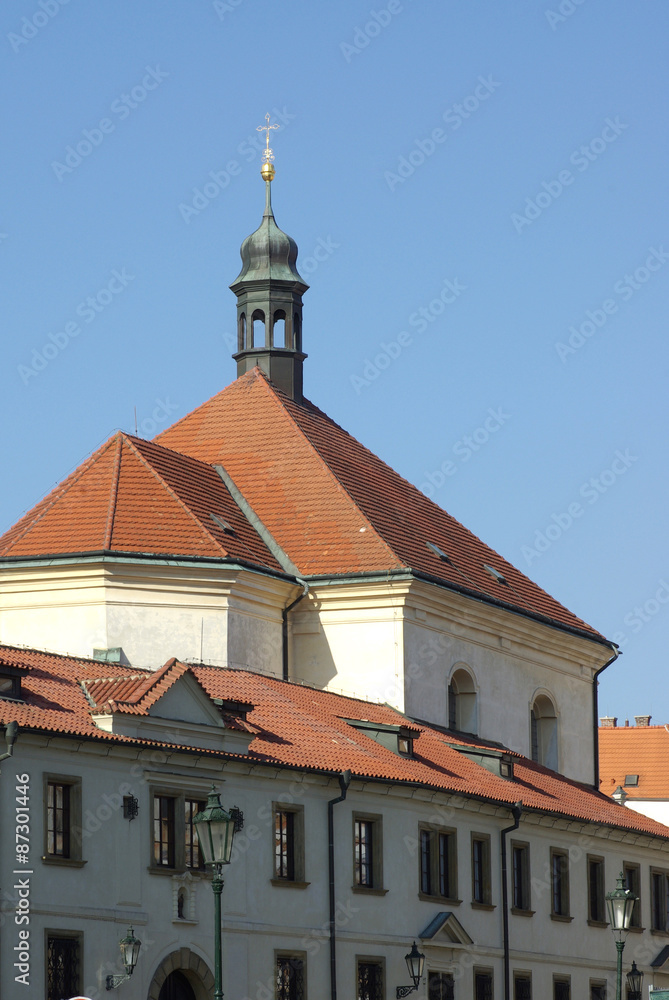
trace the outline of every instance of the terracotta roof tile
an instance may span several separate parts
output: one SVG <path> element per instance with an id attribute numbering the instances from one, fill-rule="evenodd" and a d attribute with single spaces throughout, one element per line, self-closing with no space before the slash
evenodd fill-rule
<path id="1" fill-rule="evenodd" d="M 238 508 L 218 474 L 208 465 L 155 444 L 119 432 L 0 539 L 0 557 L 26 557 L 64 553 L 110 551 L 217 558 L 236 558 L 277 571 L 281 570 L 280 565 Z"/>
<path id="2" fill-rule="evenodd" d="M 156 441 L 213 465 L 221 463 L 269 531 L 305 576 L 334 575 L 412 569 L 454 587 L 587 634 L 603 642 L 602 636 L 545 592 L 310 403 L 299 405 L 280 393 L 257 367 L 156 437 Z M 448 563 L 427 547 L 430 541 L 449 556 Z M 506 582 L 498 582 L 485 568 L 486 563 L 500 572 Z"/>
<path id="3" fill-rule="evenodd" d="M 599 727 L 600 788 L 605 794 L 610 795 L 619 784 L 632 799 L 669 799 L 669 733 L 665 726 Z M 638 786 L 625 786 L 625 777 L 632 774 L 639 775 Z"/>
<path id="4" fill-rule="evenodd" d="M 495 776 L 448 744 L 468 740 L 412 720 L 416 733 L 413 758 L 400 757 L 373 740 L 365 732 L 349 724 L 346 719 L 402 725 L 408 720 L 392 708 L 317 690 L 248 671 L 182 664 L 172 659 L 158 673 L 142 672 L 113 664 L 0 645 L 0 662 L 29 668 L 21 683 L 27 700 L 23 704 L 0 698 L 0 724 L 15 719 L 22 728 L 121 742 L 142 742 L 102 731 L 92 722 L 93 709 L 80 682 L 106 684 L 105 696 L 119 679 L 116 694 L 122 692 L 128 704 L 171 682 L 177 671 L 191 670 L 210 697 L 253 704 L 248 717 L 249 730 L 256 734 L 250 746 L 249 757 L 260 762 L 335 773 L 348 768 L 357 776 L 423 785 L 432 789 L 458 793 L 508 805 L 522 800 L 523 807 L 669 839 L 669 829 L 645 816 L 615 804 L 607 796 L 550 771 L 514 753 L 514 781 Z M 120 679 L 130 682 L 125 690 Z"/>

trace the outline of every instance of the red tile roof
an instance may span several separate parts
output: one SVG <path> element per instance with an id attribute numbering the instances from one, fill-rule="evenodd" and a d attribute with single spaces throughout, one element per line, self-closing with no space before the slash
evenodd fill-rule
<path id="1" fill-rule="evenodd" d="M 438 728 L 411 721 L 416 733 L 413 758 L 399 757 L 344 720 L 349 719 L 403 726 L 408 720 L 392 708 L 305 687 L 249 671 L 183 664 L 171 659 L 159 673 L 142 672 L 118 665 L 0 645 L 0 663 L 29 668 L 22 682 L 25 704 L 0 698 L 0 724 L 16 720 L 20 728 L 122 743 L 143 741 L 112 735 L 97 728 L 81 680 L 91 689 L 94 680 L 99 678 L 99 693 L 112 691 L 115 678 L 131 682 L 125 692 L 119 680 L 118 690 L 129 701 L 143 698 L 154 685 L 157 692 L 164 683 L 190 669 L 211 698 L 253 704 L 247 720 L 251 732 L 256 734 L 247 755 L 253 761 L 332 773 L 349 768 L 354 776 L 417 785 L 509 805 L 521 800 L 525 808 L 668 838 L 669 829 L 645 816 L 617 805 L 607 797 L 513 753 L 515 780 L 506 780 L 493 774 L 447 744 L 468 741 Z"/>
<path id="2" fill-rule="evenodd" d="M 156 441 L 212 465 L 221 464 L 277 542 L 305 576 L 328 576 L 410 569 L 457 588 L 603 640 L 602 636 L 555 600 L 311 404 L 298 405 L 275 388 L 257 367 L 156 437 Z M 448 563 L 427 547 L 427 541 L 437 545 L 450 558 Z M 499 582 L 484 568 L 486 564 L 499 571 L 506 582 Z"/>
<path id="3" fill-rule="evenodd" d="M 281 567 L 236 505 L 221 479 L 211 466 L 153 443 L 118 432 L 5 534 L 0 540 L 0 556 L 19 557 L 102 551 L 240 559 L 278 572 Z M 229 532 L 212 518 L 212 514 L 231 527 Z"/>
<path id="4" fill-rule="evenodd" d="M 669 799 L 669 733 L 665 726 L 627 727 L 599 727 L 600 789 L 609 796 L 619 784 L 632 799 Z M 625 775 L 639 775 L 638 787 L 625 786 Z"/>
<path id="5" fill-rule="evenodd" d="M 303 577 L 399 572 L 417 573 L 474 596 L 605 642 L 603 637 L 521 573 L 311 404 L 298 405 L 278 390 L 257 367 L 149 442 L 119 432 L 0 539 L 0 559 L 108 550 L 146 554 L 238 558 L 275 571 L 280 565 L 241 511 L 212 466 L 221 465 L 249 505 Z M 232 526 L 232 535 L 212 519 L 212 513 Z M 487 564 L 502 575 L 500 580 L 485 569 Z M 428 542 L 445 553 L 447 560 L 428 547 Z"/>

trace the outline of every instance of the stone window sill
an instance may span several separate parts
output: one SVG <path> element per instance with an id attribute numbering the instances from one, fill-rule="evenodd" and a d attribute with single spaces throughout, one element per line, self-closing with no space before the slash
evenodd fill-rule
<path id="1" fill-rule="evenodd" d="M 42 856 L 41 860 L 43 864 L 75 868 L 82 868 L 87 864 L 87 860 L 69 858 L 65 858 L 57 856 Z"/>
<path id="2" fill-rule="evenodd" d="M 534 915 L 535 911 L 523 909 L 512 907 L 510 912 L 514 915 L 525 917 L 531 917 Z"/>
<path id="3" fill-rule="evenodd" d="M 365 895 L 385 896 L 390 890 L 371 887 L 354 885 L 350 888 L 352 892 Z"/>
<path id="4" fill-rule="evenodd" d="M 273 886 L 285 888 L 304 889 L 308 887 L 311 883 L 306 881 L 291 880 L 287 879 L 273 878 L 269 880 Z"/>

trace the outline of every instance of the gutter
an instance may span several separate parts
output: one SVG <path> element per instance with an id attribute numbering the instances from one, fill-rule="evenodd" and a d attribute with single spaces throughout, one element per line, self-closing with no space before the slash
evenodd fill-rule
<path id="1" fill-rule="evenodd" d="M 506 840 L 508 833 L 515 831 L 519 826 L 522 809 L 522 802 L 517 802 L 511 809 L 514 823 L 500 831 L 501 851 L 502 903 L 503 931 L 504 971 L 504 1000 L 510 1000 L 510 968 L 508 886 Z"/>
<path id="2" fill-rule="evenodd" d="M 328 801 L 328 854 L 329 876 L 329 921 L 330 963 L 331 1000 L 336 1000 L 337 995 L 336 984 L 336 947 L 335 924 L 335 875 L 334 852 L 334 805 L 345 800 L 348 788 L 351 781 L 351 770 L 346 770 L 339 773 L 339 780 L 341 795 Z"/>
<path id="3" fill-rule="evenodd" d="M 14 746 L 18 733 L 19 728 L 17 723 L 14 719 L 5 726 L 5 736 L 7 751 L 0 756 L 0 761 L 13 756 Z"/>
<path id="4" fill-rule="evenodd" d="M 309 593 L 309 585 L 304 581 L 300 581 L 303 585 L 303 592 L 297 596 L 294 600 L 282 609 L 282 679 L 289 682 L 288 632 L 288 613 Z"/>
<path id="5" fill-rule="evenodd" d="M 599 742 L 598 731 L 599 727 L 598 706 L 598 679 L 600 674 L 617 659 L 620 654 L 619 649 L 612 645 L 613 656 L 601 667 L 597 670 L 593 676 L 593 735 L 594 757 L 593 767 L 594 769 L 594 776 L 593 786 L 595 791 L 599 791 L 600 778 L 599 777 Z"/>

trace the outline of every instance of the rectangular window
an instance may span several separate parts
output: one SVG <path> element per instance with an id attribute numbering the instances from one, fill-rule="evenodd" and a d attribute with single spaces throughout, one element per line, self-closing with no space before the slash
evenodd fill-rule
<path id="1" fill-rule="evenodd" d="M 530 973 L 521 972 L 523 973 L 514 973 L 514 1000 L 532 1000 L 531 981 Z"/>
<path id="2" fill-rule="evenodd" d="M 514 910 L 530 912 L 530 878 L 529 845 L 516 842 L 512 842 L 511 848 L 512 856 L 513 900 L 512 905 Z"/>
<path id="3" fill-rule="evenodd" d="M 482 905 L 491 905 L 490 842 L 490 837 L 486 835 L 473 833 L 472 838 L 472 901 Z"/>
<path id="4" fill-rule="evenodd" d="M 594 982 L 590 981 L 590 1000 L 606 1000 L 606 982 Z"/>
<path id="5" fill-rule="evenodd" d="M 204 862 L 200 850 L 198 835 L 193 821 L 195 816 L 206 808 L 206 803 L 199 800 L 188 798 L 184 798 L 184 805 L 185 839 L 185 864 L 188 869 L 204 869 Z"/>
<path id="6" fill-rule="evenodd" d="M 551 912 L 553 916 L 567 917 L 569 913 L 569 858 L 566 852 L 555 849 L 551 849 L 550 861 L 551 867 Z"/>
<path id="7" fill-rule="evenodd" d="M 44 830 L 44 852 L 43 861 L 48 863 L 72 865 L 78 866 L 84 863 L 81 859 L 81 778 L 65 775 L 43 774 Z"/>
<path id="8" fill-rule="evenodd" d="M 47 786 L 47 854 L 54 856 L 66 858 L 70 858 L 70 785 L 50 781 Z"/>
<path id="9" fill-rule="evenodd" d="M 175 799 L 165 795 L 154 795 L 154 838 L 153 861 L 154 865 L 170 868 L 175 868 Z"/>
<path id="10" fill-rule="evenodd" d="M 357 959 L 357 1000 L 384 1000 L 384 972 L 382 960 L 372 959 Z"/>
<path id="11" fill-rule="evenodd" d="M 275 877 L 281 879 L 294 880 L 295 876 L 294 851 L 295 842 L 294 837 L 294 812 L 277 809 L 275 813 Z"/>
<path id="12" fill-rule="evenodd" d="M 369 820 L 355 820 L 355 885 L 370 887 L 374 886 L 373 871 L 374 851 L 373 822 Z"/>
<path id="13" fill-rule="evenodd" d="M 474 1000 L 493 1000 L 493 975 L 491 971 L 485 970 L 478 970 L 474 969 Z"/>
<path id="14" fill-rule="evenodd" d="M 455 899 L 457 895 L 457 880 L 456 833 L 452 830 L 442 830 L 429 827 L 419 829 L 420 847 L 420 892 L 427 896 Z"/>
<path id="15" fill-rule="evenodd" d="M 669 892 L 669 873 L 655 869 L 651 869 L 651 926 L 653 930 L 665 932 L 669 929 L 669 908 L 668 904 Z"/>
<path id="16" fill-rule="evenodd" d="M 276 957 L 276 1000 L 304 1000 L 306 995 L 305 982 L 305 961 L 302 956 L 279 954 Z"/>
<path id="17" fill-rule="evenodd" d="M 553 985 L 553 996 L 554 1000 L 571 1000 L 571 991 L 570 980 L 567 978 L 554 978 Z"/>
<path id="18" fill-rule="evenodd" d="M 430 971 L 428 974 L 428 1000 L 454 1000 L 454 980 L 453 975 L 449 973 L 435 972 Z"/>
<path id="19" fill-rule="evenodd" d="M 641 882 L 640 875 L 640 865 L 632 863 L 624 863 L 623 870 L 626 886 L 637 897 L 632 914 L 630 922 L 630 927 L 641 928 L 641 895 L 640 886 Z"/>
<path id="20" fill-rule="evenodd" d="M 604 859 L 587 856 L 588 897 L 588 920 L 597 923 L 604 923 L 606 919 L 604 892 Z"/>
<path id="21" fill-rule="evenodd" d="M 372 889 L 382 891 L 383 880 L 382 861 L 382 820 L 381 816 L 354 814 L 353 819 L 353 839 L 354 889 Z"/>
<path id="22" fill-rule="evenodd" d="M 46 992 L 47 1000 L 61 1000 L 65 997 L 77 996 L 81 990 L 81 968 L 82 936 L 78 934 L 67 934 L 61 931 L 47 932 L 46 937 L 46 950 L 47 954 L 46 969 Z"/>

